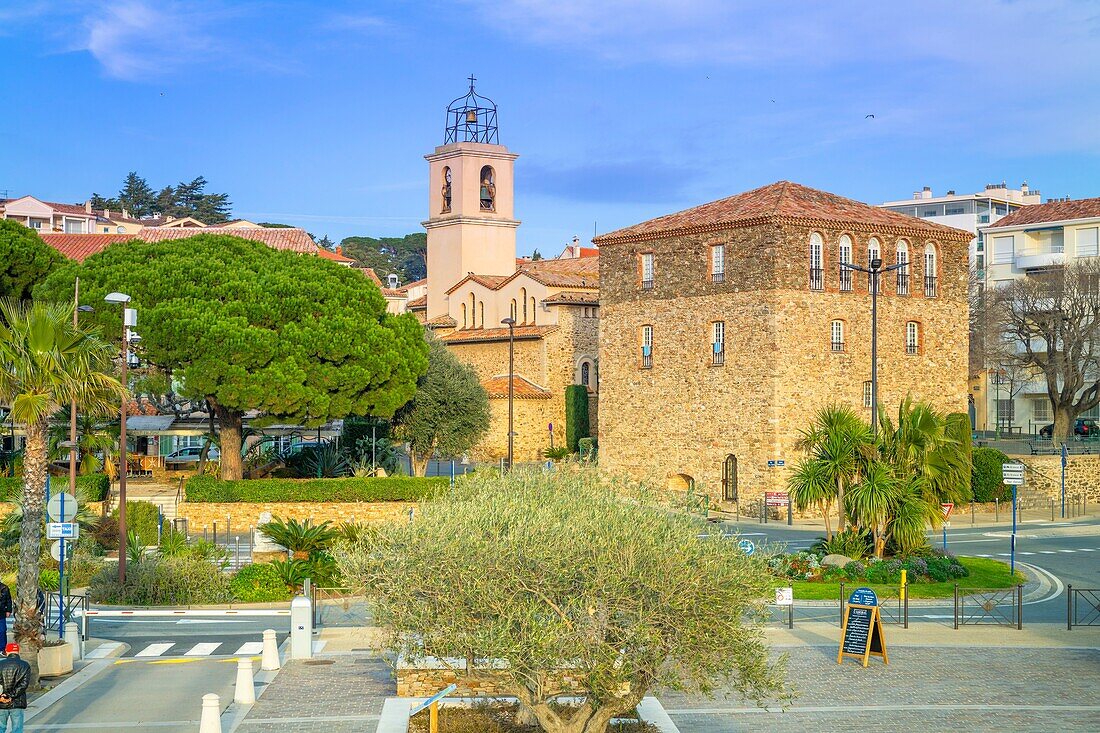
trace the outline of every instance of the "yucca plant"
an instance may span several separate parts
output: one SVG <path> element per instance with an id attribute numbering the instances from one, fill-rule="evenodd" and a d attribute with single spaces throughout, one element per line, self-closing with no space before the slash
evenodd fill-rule
<path id="1" fill-rule="evenodd" d="M 305 478 L 335 478 L 344 477 L 352 473 L 352 467 L 345 453 L 332 444 L 326 444 L 320 447 L 303 452 L 300 470 L 301 476 Z"/>
<path id="2" fill-rule="evenodd" d="M 853 528 L 849 528 L 842 532 L 838 532 L 830 537 L 820 538 L 811 546 L 811 550 L 828 554 L 836 554 L 845 556 L 855 560 L 860 560 L 868 556 L 871 551 L 871 542 L 867 533 Z"/>
<path id="3" fill-rule="evenodd" d="M 280 578 L 291 590 L 296 591 L 303 585 L 305 579 L 310 577 L 310 563 L 305 560 L 299 559 L 291 560 L 275 560 L 270 563 Z"/>
<path id="4" fill-rule="evenodd" d="M 286 548 L 293 553 L 296 558 L 305 559 L 313 552 L 326 550 L 339 535 L 339 531 L 331 526 L 331 521 L 326 521 L 319 525 L 314 525 L 310 519 L 302 522 L 292 519 L 285 521 L 277 518 L 259 527 L 261 533 L 274 542 Z"/>

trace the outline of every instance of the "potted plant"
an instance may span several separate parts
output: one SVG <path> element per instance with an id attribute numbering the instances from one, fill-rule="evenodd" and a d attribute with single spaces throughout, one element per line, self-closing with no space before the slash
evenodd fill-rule
<path id="1" fill-rule="evenodd" d="M 73 648 L 71 644 L 61 639 L 47 639 L 38 653 L 39 674 L 43 677 L 53 677 L 68 674 L 73 670 Z"/>

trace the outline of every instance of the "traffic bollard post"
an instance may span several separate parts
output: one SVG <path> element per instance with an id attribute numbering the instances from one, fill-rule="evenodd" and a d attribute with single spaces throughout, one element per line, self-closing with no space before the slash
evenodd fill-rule
<path id="1" fill-rule="evenodd" d="M 221 718 L 220 699 L 219 695 L 212 693 L 208 693 L 202 697 L 202 705 L 199 728 L 199 733 L 222 733 Z"/>
<path id="2" fill-rule="evenodd" d="M 274 671 L 280 669 L 281 665 L 278 652 L 276 634 L 274 629 L 268 629 L 263 632 L 263 647 L 261 663 L 261 671 Z"/>
<path id="3" fill-rule="evenodd" d="M 251 705 L 255 703 L 255 690 L 253 674 L 253 661 L 251 657 L 242 657 L 238 660 L 234 699 L 235 703 Z"/>

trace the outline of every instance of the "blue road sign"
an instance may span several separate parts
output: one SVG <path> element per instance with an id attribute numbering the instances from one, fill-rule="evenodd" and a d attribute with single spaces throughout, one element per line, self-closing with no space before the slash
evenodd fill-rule
<path id="1" fill-rule="evenodd" d="M 854 590 L 851 594 L 848 600 L 849 604 L 863 605 L 868 606 L 878 606 L 878 599 L 876 593 L 871 589 L 866 587 L 862 587 Z"/>
<path id="2" fill-rule="evenodd" d="M 776 465 L 780 467 L 786 466 L 785 465 L 785 460 L 780 459 L 776 461 Z"/>
<path id="3" fill-rule="evenodd" d="M 739 541 L 738 546 L 747 556 L 753 555 L 755 551 L 755 546 L 753 542 L 747 539 L 743 539 Z"/>
<path id="4" fill-rule="evenodd" d="M 775 460 L 769 460 L 768 459 L 767 464 L 769 468 L 773 468 L 777 465 Z"/>

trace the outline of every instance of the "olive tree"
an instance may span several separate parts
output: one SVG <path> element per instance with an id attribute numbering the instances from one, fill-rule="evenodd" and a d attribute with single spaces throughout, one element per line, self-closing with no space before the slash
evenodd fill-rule
<path id="1" fill-rule="evenodd" d="M 337 549 L 337 561 L 344 576 L 372 597 L 375 617 L 387 631 L 390 647 L 407 658 L 450 660 L 461 678 L 488 679 L 519 700 L 521 711 L 551 733 L 604 733 L 609 719 L 632 710 L 653 687 L 709 693 L 720 683 L 757 700 L 785 694 L 782 661 L 770 663 L 761 625 L 765 595 L 772 591 L 764 561 L 744 555 L 731 540 L 716 535 L 700 537 L 701 522 L 655 505 L 636 492 L 624 496 L 625 486 L 604 485 L 592 471 L 516 471 L 500 476 L 480 472 L 461 479 L 454 489 L 425 503 L 416 522 L 385 526 L 376 536 Z M 555 703 L 564 696 L 579 696 L 579 704 L 564 708 Z"/>
<path id="2" fill-rule="evenodd" d="M 391 316 L 379 288 L 359 272 L 313 256 L 274 250 L 260 243 L 227 235 L 202 234 L 182 240 L 116 243 L 78 265 L 74 263 L 53 273 L 34 293 L 57 299 L 72 292 L 73 278 L 79 276 L 85 302 L 102 302 L 104 294 L 117 290 L 129 294 L 139 314 L 140 356 L 178 381 L 182 394 L 209 403 L 218 421 L 222 479 L 242 478 L 243 416 L 252 409 L 260 413 L 253 425 L 265 421 L 296 422 L 311 426 L 357 413 L 389 417 L 414 394 L 417 379 L 428 366 L 421 327 L 412 315 Z M 89 316 L 111 333 L 119 332 L 120 313 L 109 307 L 100 307 Z"/>

